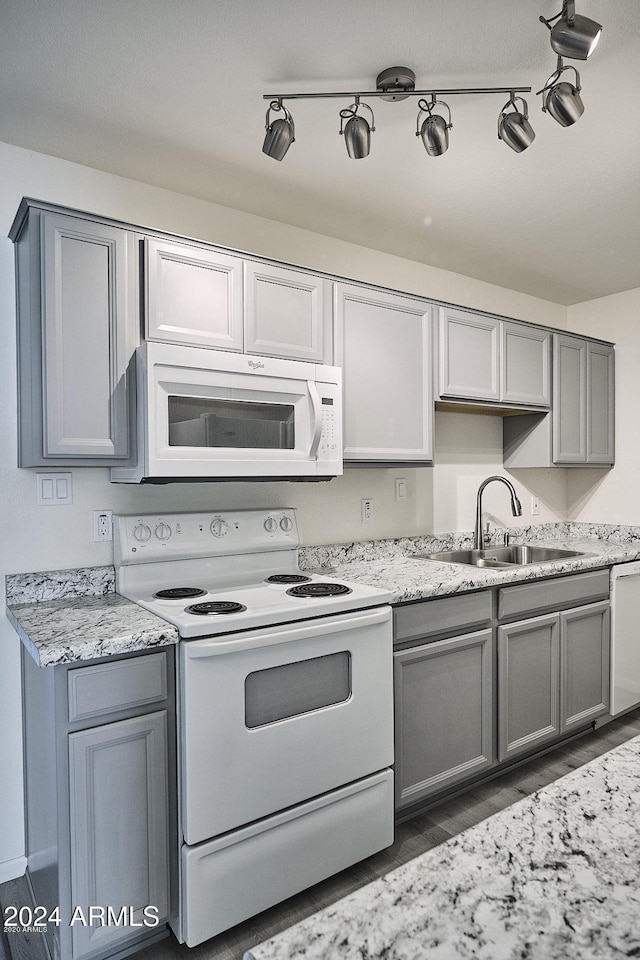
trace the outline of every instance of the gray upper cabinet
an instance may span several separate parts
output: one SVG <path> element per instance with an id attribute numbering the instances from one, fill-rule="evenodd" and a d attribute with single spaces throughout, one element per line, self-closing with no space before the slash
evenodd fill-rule
<path id="1" fill-rule="evenodd" d="M 433 403 L 431 381 L 430 328 L 431 306 L 423 301 L 366 288 L 338 283 L 335 290 L 335 363 L 343 367 L 344 411 L 344 458 L 351 461 L 390 462 L 430 462 L 433 458 Z"/>
<path id="2" fill-rule="evenodd" d="M 331 338 L 332 281 L 303 272 L 247 260 L 245 264 L 245 352 L 250 353 L 299 359 L 320 363 L 332 361 Z"/>
<path id="3" fill-rule="evenodd" d="M 552 411 L 549 416 L 530 415 L 518 417 L 505 418 L 503 427 L 504 437 L 504 463 L 507 468 L 563 466 L 612 466 L 614 462 L 614 345 L 566 334 L 553 334 L 553 398 Z"/>
<path id="4" fill-rule="evenodd" d="M 553 458 L 555 463 L 575 463 L 586 462 L 587 434 L 586 414 L 587 408 L 587 342 L 570 336 L 554 335 L 554 396 L 553 419 Z"/>
<path id="5" fill-rule="evenodd" d="M 441 308 L 439 320 L 439 393 L 442 398 L 458 398 L 499 402 L 501 393 L 500 375 L 501 353 L 500 320 L 494 318 L 448 308 Z"/>
<path id="6" fill-rule="evenodd" d="M 550 352 L 551 332 L 544 329 L 461 310 L 441 307 L 439 318 L 439 394 L 442 400 L 465 400 L 525 407 L 548 407 L 550 403 Z"/>
<path id="7" fill-rule="evenodd" d="M 318 362 L 331 362 L 331 281 L 304 272 L 234 256 L 208 246 L 146 237 L 145 242 L 145 305 L 146 335 L 148 339 L 209 347 L 219 349 Z"/>
<path id="8" fill-rule="evenodd" d="M 614 349 L 610 345 L 593 342 L 587 342 L 587 464 L 597 464 L 612 465 L 614 461 L 614 440 L 615 436 L 614 415 Z"/>
<path id="9" fill-rule="evenodd" d="M 23 204 L 11 235 L 16 242 L 19 370 L 19 466 L 82 465 L 123 462 L 130 452 L 129 407 L 133 386 L 129 364 L 139 339 L 136 295 L 137 275 L 134 234 L 120 228 Z"/>
<path id="10" fill-rule="evenodd" d="M 242 259 L 210 248 L 168 240 L 145 238 L 145 313 L 146 335 L 148 339 L 212 347 L 220 349 L 241 351 L 243 346 Z"/>
<path id="11" fill-rule="evenodd" d="M 522 324 L 502 321 L 502 367 L 503 375 L 501 399 L 505 402 L 530 406 L 549 406 L 551 401 L 551 331 Z"/>

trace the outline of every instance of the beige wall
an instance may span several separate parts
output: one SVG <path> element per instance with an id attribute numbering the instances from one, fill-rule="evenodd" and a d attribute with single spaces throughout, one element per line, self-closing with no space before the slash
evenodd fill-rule
<path id="1" fill-rule="evenodd" d="M 612 341 L 616 344 L 615 357 L 616 401 L 616 463 L 612 470 L 568 470 L 568 518 L 582 521 L 631 524 L 640 524 L 640 370 L 640 287 L 622 293 L 568 307 L 568 329 Z"/>
<path id="2" fill-rule="evenodd" d="M 112 563 L 112 545 L 91 542 L 91 513 L 95 508 L 126 512 L 213 509 L 241 506 L 297 506 L 305 542 L 316 543 L 406 535 L 472 527 L 474 494 L 479 481 L 489 474 L 502 471 L 498 418 L 438 416 L 436 440 L 438 464 L 435 468 L 347 469 L 345 476 L 326 484 L 231 484 L 175 485 L 150 489 L 110 484 L 106 468 L 74 469 L 72 507 L 36 507 L 35 471 L 16 469 L 15 289 L 12 245 L 6 235 L 23 195 L 147 226 L 207 240 L 356 279 L 543 324 L 565 327 L 565 307 L 486 283 L 185 196 L 0 143 L 0 396 L 0 545 L 0 579 L 7 573 Z M 5 618 L 0 615 L 0 768 L 4 772 L 0 799 L 0 880 L 20 872 L 23 853 L 18 639 Z M 543 519 L 563 517 L 562 479 L 541 474 L 520 480 L 534 486 L 544 505 Z M 498 488 L 486 502 L 498 518 L 511 523 L 505 499 Z M 366 526 L 360 522 L 360 499 L 366 496 L 374 501 L 374 521 Z M 408 499 L 404 504 L 394 502 L 394 479 L 400 476 L 407 479 Z"/>

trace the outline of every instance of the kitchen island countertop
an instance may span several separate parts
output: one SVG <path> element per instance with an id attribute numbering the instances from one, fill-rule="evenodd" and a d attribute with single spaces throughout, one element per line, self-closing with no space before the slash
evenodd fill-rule
<path id="1" fill-rule="evenodd" d="M 434 960 L 570 960 L 613 960 L 640 955 L 640 736 L 627 742 L 310 917 L 245 954 L 245 960 Z"/>

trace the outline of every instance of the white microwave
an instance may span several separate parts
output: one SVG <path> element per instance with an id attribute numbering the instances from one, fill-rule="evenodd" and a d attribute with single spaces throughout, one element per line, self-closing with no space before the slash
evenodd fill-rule
<path id="1" fill-rule="evenodd" d="M 245 479 L 327 479 L 342 474 L 342 411 L 341 370 L 336 367 L 286 359 L 248 355 L 158 342 L 145 342 L 137 350 L 137 459 L 128 466 L 111 468 L 112 482 L 151 483 Z"/>

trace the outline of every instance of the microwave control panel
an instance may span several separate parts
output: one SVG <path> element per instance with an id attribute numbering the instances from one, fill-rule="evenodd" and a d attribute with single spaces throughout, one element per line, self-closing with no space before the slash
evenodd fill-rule
<path id="1" fill-rule="evenodd" d="M 318 454 L 320 459 L 335 459 L 339 452 L 338 447 L 338 443 L 339 439 L 336 424 L 336 408 L 332 397 L 323 396 L 321 399 L 322 411 L 322 418 L 321 437 Z"/>

